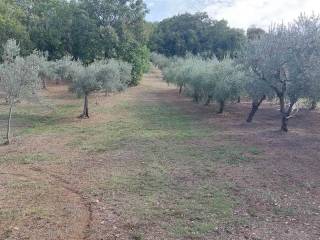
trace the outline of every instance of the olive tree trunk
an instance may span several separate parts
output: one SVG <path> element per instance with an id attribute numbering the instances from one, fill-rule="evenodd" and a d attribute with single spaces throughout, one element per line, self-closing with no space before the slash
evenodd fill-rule
<path id="1" fill-rule="evenodd" d="M 11 127 L 12 112 L 13 110 L 13 103 L 10 104 L 8 119 L 7 124 L 6 140 L 5 144 L 7 145 L 10 144 Z"/>
<path id="2" fill-rule="evenodd" d="M 313 100 L 311 103 L 310 111 L 311 109 L 311 111 L 316 110 L 317 106 L 317 101 Z"/>
<path id="3" fill-rule="evenodd" d="M 46 78 L 42 78 L 42 89 L 47 90 L 47 87 Z"/>
<path id="4" fill-rule="evenodd" d="M 224 112 L 225 102 L 226 101 L 219 101 L 219 109 L 218 114 L 222 114 Z"/>
<path id="5" fill-rule="evenodd" d="M 179 88 L 179 97 L 182 93 L 183 89 L 183 85 L 180 85 Z"/>
<path id="6" fill-rule="evenodd" d="M 83 112 L 80 116 L 80 118 L 89 118 L 88 102 L 88 95 L 87 93 L 84 97 L 84 103 Z"/>
<path id="7" fill-rule="evenodd" d="M 293 107 L 294 106 L 296 102 L 294 101 L 289 103 L 291 104 L 290 105 L 287 111 L 284 110 L 282 113 L 282 114 L 281 131 L 286 132 L 288 132 L 288 123 L 292 113 Z M 283 109 L 285 109 L 285 106 L 283 106 Z"/>
<path id="8" fill-rule="evenodd" d="M 263 101 L 267 98 L 266 97 L 265 95 L 258 101 L 253 101 L 252 103 L 252 107 L 251 111 L 248 116 L 247 121 L 249 123 L 251 123 L 252 122 L 255 115 Z"/>

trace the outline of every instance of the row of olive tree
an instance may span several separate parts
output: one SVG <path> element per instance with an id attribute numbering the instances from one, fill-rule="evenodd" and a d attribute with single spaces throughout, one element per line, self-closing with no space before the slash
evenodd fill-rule
<path id="1" fill-rule="evenodd" d="M 71 67 L 71 73 L 72 83 L 70 89 L 71 91 L 76 93 L 78 97 L 84 97 L 84 103 L 83 112 L 80 116 L 80 118 L 89 118 L 88 98 L 89 94 L 95 91 L 102 90 L 107 94 L 113 92 L 118 92 L 122 91 L 126 89 L 130 83 L 131 77 L 131 65 L 127 63 L 117 60 L 112 59 L 110 60 L 104 60 L 96 61 L 91 64 L 87 66 L 82 65 L 81 63 L 75 64 Z"/>
<path id="2" fill-rule="evenodd" d="M 279 104 L 281 123 L 281 130 L 287 132 L 289 119 L 293 117 L 299 110 L 298 104 L 299 100 L 308 100 L 314 108 L 320 97 L 320 18 L 315 16 L 307 17 L 302 15 L 294 22 L 286 26 L 282 24 L 270 27 L 269 32 L 262 32 L 258 35 L 250 38 L 234 60 L 227 57 L 221 61 L 215 60 L 205 60 L 199 57 L 189 55 L 185 58 L 166 58 L 165 56 L 153 53 L 151 59 L 155 65 L 162 69 L 166 81 L 178 85 L 180 94 L 185 87 L 187 93 L 191 93 L 195 101 L 205 100 L 208 105 L 211 100 L 216 100 L 220 105 L 219 113 L 223 112 L 225 101 L 234 100 L 241 95 L 250 96 L 252 100 L 252 109 L 246 121 L 251 122 L 263 101 L 267 99 L 276 100 Z"/>
<path id="3" fill-rule="evenodd" d="M 163 67 L 164 78 L 167 82 L 175 84 L 179 87 L 179 95 L 185 89 L 186 94 L 191 95 L 195 102 L 204 102 L 208 105 L 213 100 L 220 104 L 218 113 L 223 113 L 226 102 L 236 100 L 240 96 L 243 89 L 246 76 L 245 72 L 240 65 L 236 63 L 233 59 L 227 57 L 221 60 L 213 59 L 204 59 L 200 57 L 189 55 L 185 58 L 178 58 L 168 59 L 166 64 L 163 57 L 153 53 L 154 62 L 156 66 Z"/>
<path id="4" fill-rule="evenodd" d="M 79 116 L 82 118 L 89 118 L 88 95 L 95 91 L 103 91 L 107 94 L 111 92 L 119 92 L 125 90 L 131 81 L 132 66 L 125 62 L 113 59 L 103 60 L 96 61 L 89 65 L 85 65 L 78 61 L 72 61 L 72 57 L 65 57 L 60 60 L 54 61 L 47 61 L 45 54 L 35 51 L 30 55 L 23 57 L 20 56 L 20 48 L 15 40 L 8 40 L 4 46 L 4 52 L 2 58 L 3 62 L 0 66 L 0 96 L 4 98 L 9 107 L 7 130 L 6 137 L 6 144 L 10 144 L 10 134 L 12 114 L 14 106 L 23 99 L 28 99 L 37 98 L 38 91 L 42 88 L 47 88 L 47 81 L 67 81 L 70 86 L 70 90 L 75 93 L 80 97 L 84 97 L 84 104 L 83 113 Z"/>

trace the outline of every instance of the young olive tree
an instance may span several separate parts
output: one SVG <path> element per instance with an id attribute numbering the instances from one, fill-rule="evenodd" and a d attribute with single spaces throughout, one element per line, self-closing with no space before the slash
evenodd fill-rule
<path id="1" fill-rule="evenodd" d="M 72 80 L 73 75 L 71 74 L 74 74 L 73 69 L 75 69 L 77 68 L 73 66 L 76 64 L 78 66 L 77 61 L 73 61 L 71 56 L 64 56 L 64 57 L 60 59 L 55 61 L 54 64 L 52 64 L 54 71 L 54 75 L 56 79 L 56 84 L 59 84 L 59 82 L 64 81 L 72 82 L 73 78 Z"/>
<path id="2" fill-rule="evenodd" d="M 176 85 L 179 89 L 179 95 L 181 95 L 183 88 L 185 84 L 186 79 L 184 78 L 183 77 L 180 70 L 184 64 L 185 60 L 181 58 L 177 58 L 174 62 L 173 60 L 169 65 L 162 69 L 164 79 L 168 84 L 172 84 Z"/>
<path id="3" fill-rule="evenodd" d="M 84 99 L 83 111 L 79 118 L 89 118 L 89 103 L 88 96 L 93 92 L 101 89 L 102 85 L 101 86 L 101 82 L 97 81 L 97 76 L 96 78 L 97 71 L 97 67 L 93 64 L 94 65 L 84 66 L 80 64 L 73 68 L 75 72 L 74 78 L 72 80 L 72 84 L 70 89 L 71 91 L 76 93 L 78 97 L 83 97 Z"/>
<path id="4" fill-rule="evenodd" d="M 212 96 L 213 91 L 213 85 L 215 85 L 212 78 L 213 74 L 213 70 L 214 62 L 210 60 L 205 60 L 201 58 L 197 57 L 189 57 L 186 61 L 186 66 L 188 66 L 187 71 L 185 72 L 188 76 L 188 80 L 186 83 L 187 90 L 191 93 L 194 101 L 198 103 L 206 99 L 207 103 Z"/>
<path id="5" fill-rule="evenodd" d="M 55 62 L 52 62 L 48 61 L 48 54 L 46 53 L 41 53 L 37 54 L 39 55 L 39 77 L 41 81 L 42 85 L 42 89 L 47 90 L 47 82 L 48 80 L 52 80 L 57 78 L 57 76 L 55 72 Z"/>
<path id="6" fill-rule="evenodd" d="M 198 77 L 194 76 L 200 72 L 196 70 L 197 66 L 202 66 L 199 62 L 203 63 L 203 60 L 199 57 L 191 55 L 187 55 L 187 57 L 183 58 L 175 58 L 171 59 L 171 64 L 163 70 L 164 75 L 164 79 L 166 80 L 168 84 L 171 83 L 175 85 L 179 88 L 179 94 L 180 96 L 185 86 L 189 89 L 187 89 L 191 94 L 196 102 L 199 100 L 199 92 L 200 86 L 196 83 L 200 82 L 195 79 Z"/>
<path id="7" fill-rule="evenodd" d="M 6 140 L 5 144 L 10 144 L 11 126 L 11 122 L 13 110 L 14 106 L 22 99 L 35 95 L 38 88 L 39 78 L 39 66 L 40 62 L 38 53 L 34 53 L 24 58 L 19 56 L 20 52 L 19 46 L 15 40 L 8 40 L 4 47 L 3 64 L 0 65 L 0 91 L 4 93 L 9 107 L 8 120 L 6 136 Z"/>
<path id="8" fill-rule="evenodd" d="M 216 61 L 213 67 L 213 74 L 212 78 L 214 82 L 214 86 L 212 95 L 214 100 L 216 100 L 219 104 L 219 109 L 218 113 L 223 113 L 226 101 L 231 100 L 236 100 L 241 94 L 244 84 L 246 77 L 245 71 L 244 71 L 242 66 L 235 63 L 235 61 L 228 57 L 220 61 Z"/>

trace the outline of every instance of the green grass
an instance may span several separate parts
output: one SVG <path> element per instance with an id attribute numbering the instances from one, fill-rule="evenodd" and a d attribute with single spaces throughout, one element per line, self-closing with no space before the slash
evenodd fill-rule
<path id="1" fill-rule="evenodd" d="M 157 105 L 141 103 L 125 103 L 114 107 L 111 113 L 119 115 L 118 120 L 114 121 L 92 128 L 86 129 L 83 137 L 76 140 L 72 144 L 92 153 L 128 151 L 132 153 L 132 158 L 121 165 L 109 170 L 113 173 L 98 186 L 87 191 L 103 196 L 106 202 L 114 204 L 116 208 L 121 209 L 129 216 L 139 218 L 141 222 L 148 224 L 161 222 L 161 227 L 167 231 L 170 236 L 183 238 L 190 237 L 200 237 L 213 232 L 216 227 L 226 221 L 231 221 L 233 217 L 233 209 L 237 202 L 223 183 L 215 183 L 214 178 L 218 163 L 222 163 L 234 165 L 245 164 L 261 152 L 257 149 L 235 146 L 232 142 L 222 146 L 206 146 L 196 142 L 207 140 L 212 141 L 222 141 L 216 137 L 217 129 L 208 128 L 193 116 L 184 114 L 177 108 L 163 104 Z"/>
<path id="2" fill-rule="evenodd" d="M 43 106 L 38 104 L 30 105 L 18 105 L 13 109 L 12 122 L 12 126 L 11 130 L 13 135 L 17 136 L 24 135 L 35 135 L 55 133 L 60 133 L 72 132 L 73 129 L 78 127 L 72 125 L 72 121 L 71 120 L 73 116 L 77 116 L 79 110 L 79 106 L 75 104 L 57 105 L 52 108 L 52 107 Z M 2 135 L 4 135 L 6 129 L 7 119 L 7 108 L 2 106 L 0 109 L 0 123 L 2 123 L 0 126 L 2 130 Z"/>
<path id="3" fill-rule="evenodd" d="M 0 157 L 0 164 L 2 163 L 6 163 L 25 164 L 30 164 L 38 162 L 50 162 L 55 161 L 57 160 L 55 156 L 49 154 L 43 153 L 37 153 L 35 154 L 17 154 L 13 155 L 13 154 Z"/>
<path id="4" fill-rule="evenodd" d="M 233 209 L 237 205 L 237 201 L 223 182 L 215 182 L 215 176 L 220 164 L 233 165 L 247 164 L 262 152 L 258 148 L 241 146 L 218 137 L 219 129 L 209 127 L 194 116 L 182 112 L 176 107 L 163 103 L 129 102 L 123 101 L 117 105 L 107 108 L 101 106 L 93 107 L 93 113 L 98 110 L 111 117 L 108 122 L 80 126 L 72 121 L 72 116 L 77 116 L 79 105 L 56 106 L 55 110 L 44 115 L 33 109 L 17 111 L 15 118 L 18 123 L 26 127 L 22 129 L 20 133 L 35 135 L 52 133 L 71 137 L 70 147 L 86 152 L 91 156 L 107 153 L 111 156 L 108 172 L 103 179 L 99 179 L 97 172 L 92 172 L 92 176 L 97 182 L 86 189 L 91 195 L 100 196 L 107 204 L 111 205 L 127 218 L 138 218 L 141 224 L 146 226 L 150 224 L 159 225 L 168 236 L 176 238 L 203 237 L 211 233 L 221 224 L 234 221 Z M 11 156 L 0 159 L 0 163 L 10 161 L 22 164 L 51 161 L 54 156 L 42 154 Z M 145 229 L 138 228 L 133 230 L 133 239 L 143 239 Z M 130 158 L 116 160 L 119 153 L 126 153 Z"/>

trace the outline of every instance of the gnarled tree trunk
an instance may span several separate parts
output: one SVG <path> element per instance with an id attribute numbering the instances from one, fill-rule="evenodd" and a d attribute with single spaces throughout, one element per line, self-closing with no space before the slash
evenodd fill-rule
<path id="1" fill-rule="evenodd" d="M 254 101 L 252 103 L 252 107 L 251 112 L 250 112 L 248 117 L 247 120 L 248 123 L 251 123 L 255 115 L 263 101 L 267 98 L 266 97 L 265 94 L 258 102 Z"/>
<path id="2" fill-rule="evenodd" d="M 296 101 L 292 101 L 291 103 L 290 101 L 290 105 L 287 111 L 285 111 L 285 106 L 283 109 L 284 111 L 282 113 L 282 120 L 281 131 L 286 132 L 288 132 L 288 123 L 292 113 L 293 107 L 295 105 Z"/>

